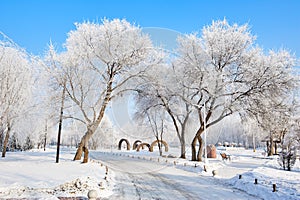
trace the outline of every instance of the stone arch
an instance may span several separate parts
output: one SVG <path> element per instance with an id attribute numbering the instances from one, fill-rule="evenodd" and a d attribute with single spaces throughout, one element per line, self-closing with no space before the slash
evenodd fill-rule
<path id="1" fill-rule="evenodd" d="M 136 140 L 133 144 L 133 150 L 134 150 L 140 145 L 137 143 L 142 143 L 142 141 L 138 140 Z"/>
<path id="2" fill-rule="evenodd" d="M 121 150 L 121 146 L 124 141 L 126 142 L 127 146 L 127 150 L 130 150 L 130 144 L 128 140 L 123 138 L 123 139 L 120 140 L 118 146 L 118 150 Z"/>
<path id="3" fill-rule="evenodd" d="M 156 144 L 158 144 L 158 142 L 159 142 L 164 145 L 165 149 L 165 152 L 168 152 L 168 145 L 165 141 L 161 140 L 157 140 L 153 141 L 150 147 L 149 151 L 152 152 L 153 152 L 153 149 Z"/>
<path id="4" fill-rule="evenodd" d="M 150 152 L 150 144 L 146 143 L 142 143 L 138 145 L 136 149 L 137 152 L 141 151 L 140 150 L 140 148 L 144 149 L 144 146 L 147 146 Z"/>

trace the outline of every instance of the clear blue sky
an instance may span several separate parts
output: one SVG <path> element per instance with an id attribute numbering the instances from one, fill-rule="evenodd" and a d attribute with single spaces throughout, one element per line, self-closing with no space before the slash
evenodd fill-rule
<path id="1" fill-rule="evenodd" d="M 74 29 L 74 22 L 93 21 L 99 21 L 105 17 L 110 19 L 117 18 L 124 18 L 131 22 L 134 22 L 142 27 L 158 27 L 172 29 L 184 33 L 189 33 L 201 30 L 204 25 L 208 25 L 214 20 L 226 18 L 230 23 L 236 23 L 240 24 L 249 23 L 251 26 L 252 33 L 258 37 L 257 43 L 265 49 L 275 49 L 286 48 L 300 57 L 300 0 L 194 0 L 0 0 L 0 30 L 29 52 L 40 55 L 44 53 L 50 38 L 57 46 L 61 46 L 65 42 L 67 34 L 70 30 Z"/>

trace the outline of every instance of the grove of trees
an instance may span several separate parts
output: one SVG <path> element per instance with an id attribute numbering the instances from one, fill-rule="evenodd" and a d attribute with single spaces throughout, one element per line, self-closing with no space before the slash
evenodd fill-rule
<path id="1" fill-rule="evenodd" d="M 297 92 L 298 88 L 297 60 L 288 50 L 267 51 L 259 47 L 255 42 L 256 37 L 252 35 L 248 25 L 231 24 L 226 20 L 218 20 L 203 28 L 201 32 L 181 35 L 177 39 L 177 47 L 173 51 L 165 50 L 153 44 L 149 35 L 143 33 L 142 28 L 123 19 L 104 20 L 100 23 L 89 22 L 75 23 L 75 29 L 69 32 L 62 52 L 57 52 L 54 45 L 50 43 L 48 52 L 41 58 L 28 54 L 5 36 L 0 43 L 0 142 L 4 158 L 9 139 L 14 134 L 32 137 L 22 128 L 25 123 L 34 130 L 31 134 L 37 135 L 46 143 L 48 126 L 57 127 L 59 122 L 61 132 L 69 128 L 74 122 L 80 126 L 81 136 L 74 159 L 79 160 L 83 157 L 83 162 L 88 162 L 89 147 L 96 148 L 97 134 L 102 138 L 107 138 L 109 131 L 98 131 L 112 125 L 110 121 L 102 122 L 111 102 L 128 94 L 133 95 L 132 101 L 135 105 L 134 116 L 135 122 L 148 126 L 153 132 L 157 140 L 163 139 L 166 130 L 172 131 L 172 137 L 177 138 L 180 145 L 180 158 L 186 158 L 186 146 L 191 145 L 192 161 L 202 161 L 203 139 L 204 131 L 222 125 L 229 118 L 239 116 L 242 125 L 250 132 L 253 127 L 271 140 L 268 155 L 274 154 L 273 138 L 278 138 L 285 148 L 299 148 L 299 105 Z M 193 130 L 191 139 L 186 135 Z M 191 129 L 192 123 L 197 129 Z M 38 118 L 39 123 L 32 123 Z M 26 116 L 32 116 L 31 120 Z"/>

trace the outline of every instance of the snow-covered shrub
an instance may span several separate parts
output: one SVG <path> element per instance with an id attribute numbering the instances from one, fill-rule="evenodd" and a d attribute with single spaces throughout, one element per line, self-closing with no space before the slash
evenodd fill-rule
<path id="1" fill-rule="evenodd" d="M 27 136 L 26 139 L 26 141 L 24 145 L 23 146 L 23 150 L 25 151 L 33 149 L 34 147 L 33 141 L 30 139 L 30 136 Z"/>
<path id="2" fill-rule="evenodd" d="M 9 143 L 9 147 L 10 151 L 20 151 L 22 148 L 20 142 L 19 142 L 15 132 L 14 133 L 11 137 Z"/>
<path id="3" fill-rule="evenodd" d="M 278 162 L 281 167 L 285 170 L 286 170 L 290 171 L 291 169 L 294 165 L 296 161 L 296 153 L 294 149 L 292 148 L 286 148 L 282 150 L 283 151 L 279 153 L 279 155 Z"/>

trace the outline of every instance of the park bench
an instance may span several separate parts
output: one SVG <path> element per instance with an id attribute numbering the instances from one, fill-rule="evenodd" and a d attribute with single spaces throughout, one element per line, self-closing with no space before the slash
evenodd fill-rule
<path id="1" fill-rule="evenodd" d="M 231 159 L 229 154 L 224 153 L 220 153 L 220 154 L 222 158 L 222 160 L 229 160 L 230 162 Z"/>

